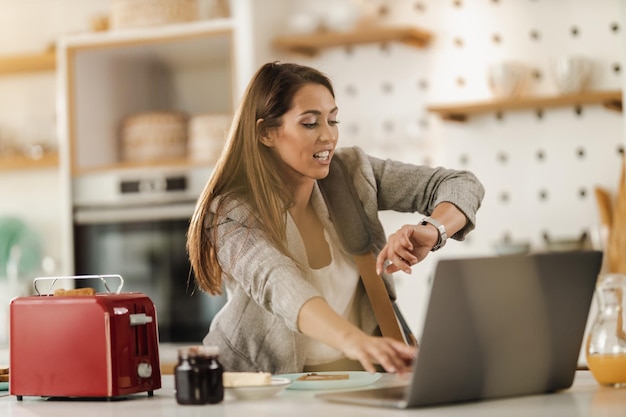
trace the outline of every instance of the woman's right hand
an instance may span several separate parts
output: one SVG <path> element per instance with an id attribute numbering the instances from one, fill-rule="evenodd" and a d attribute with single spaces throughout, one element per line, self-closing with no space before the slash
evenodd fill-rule
<path id="1" fill-rule="evenodd" d="M 338 314 L 320 297 L 316 297 L 307 301 L 300 310 L 298 318 L 298 326 L 301 332 L 341 351 L 350 359 L 359 361 L 365 370 L 369 372 L 376 372 L 375 364 L 380 364 L 386 372 L 403 374 L 408 372 L 417 353 L 417 348 L 391 338 L 370 336 Z"/>
<path id="2" fill-rule="evenodd" d="M 381 337 L 369 336 L 357 329 L 345 338 L 341 344 L 343 352 L 349 359 L 358 360 L 366 371 L 371 372 L 376 372 L 375 364 L 381 365 L 386 372 L 404 374 L 410 371 L 413 361 L 417 354 L 417 347 L 409 346 L 404 343 L 388 337 Z"/>

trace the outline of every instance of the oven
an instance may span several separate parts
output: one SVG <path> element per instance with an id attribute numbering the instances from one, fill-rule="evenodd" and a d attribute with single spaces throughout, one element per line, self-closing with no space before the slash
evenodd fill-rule
<path id="1" fill-rule="evenodd" d="M 157 312 L 160 342 L 183 343 L 199 343 L 207 332 L 212 319 L 226 301 L 225 295 L 212 296 L 196 289 L 185 246 L 187 229 L 198 197 L 210 175 L 210 168 L 169 168 L 157 170 L 137 169 L 88 174 L 75 178 L 73 185 L 74 268 L 76 274 L 119 274 L 125 279 L 124 291 L 136 291 L 144 293 L 154 302 Z M 93 282 L 81 284 L 93 286 Z M 106 290 L 96 286 L 97 291 Z"/>

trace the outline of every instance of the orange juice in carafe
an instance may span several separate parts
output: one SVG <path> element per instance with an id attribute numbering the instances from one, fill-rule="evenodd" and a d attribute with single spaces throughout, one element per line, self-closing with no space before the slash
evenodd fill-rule
<path id="1" fill-rule="evenodd" d="M 624 326 L 626 322 L 624 306 L 626 293 L 626 274 L 609 274 L 600 278 L 597 288 L 597 293 L 599 304 L 599 309 L 587 338 L 586 351 L 587 364 L 594 377 L 599 384 L 618 387 L 626 385 L 626 330 Z"/>
<path id="2" fill-rule="evenodd" d="M 622 353 L 623 354 L 592 354 L 587 356 L 587 364 L 593 376 L 599 384 L 617 386 L 626 385 L 626 354 Z"/>

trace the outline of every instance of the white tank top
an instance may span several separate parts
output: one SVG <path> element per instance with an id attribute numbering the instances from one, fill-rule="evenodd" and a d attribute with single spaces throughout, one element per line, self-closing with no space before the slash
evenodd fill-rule
<path id="1" fill-rule="evenodd" d="M 350 263 L 348 258 L 329 238 L 325 230 L 324 235 L 329 245 L 332 259 L 329 265 L 320 269 L 309 269 L 312 284 L 319 290 L 331 308 L 355 325 L 359 326 L 356 300 L 358 284 L 360 279 L 358 271 L 354 265 Z M 344 354 L 340 351 L 311 338 L 306 359 L 304 365 L 318 365 L 346 358 Z"/>

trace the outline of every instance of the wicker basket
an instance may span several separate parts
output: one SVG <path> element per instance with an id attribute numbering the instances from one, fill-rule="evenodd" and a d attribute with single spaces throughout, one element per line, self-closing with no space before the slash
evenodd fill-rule
<path id="1" fill-rule="evenodd" d="M 139 27 L 181 22 L 193 21 L 198 19 L 198 0 L 111 0 L 111 17 L 110 24 L 112 29 Z"/>
<path id="2" fill-rule="evenodd" d="M 131 162 L 140 162 L 161 160 L 185 157 L 187 152 L 187 115 L 176 112 L 151 112 L 137 114 L 127 117 L 122 124 L 121 135 L 121 160 Z"/>
<path id="3" fill-rule="evenodd" d="M 188 157 L 194 160 L 215 163 L 221 154 L 223 150 L 228 134 L 232 120 L 232 114 L 203 114 L 192 117 L 189 122 L 188 135 Z"/>

